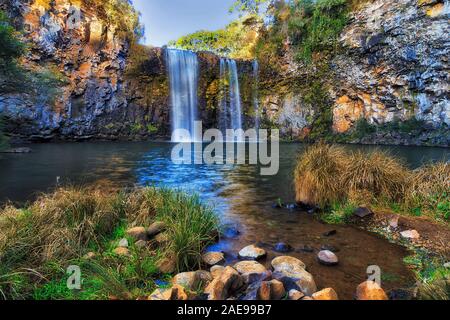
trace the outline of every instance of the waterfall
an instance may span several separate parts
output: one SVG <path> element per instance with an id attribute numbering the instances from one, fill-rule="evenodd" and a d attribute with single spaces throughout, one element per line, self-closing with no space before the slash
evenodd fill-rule
<path id="1" fill-rule="evenodd" d="M 220 89 L 221 95 L 220 104 L 219 125 L 222 132 L 225 133 L 225 129 L 243 129 L 243 118 L 238 73 L 236 61 L 231 59 L 220 59 Z M 243 136 L 239 136 L 236 141 L 240 142 L 243 141 Z"/>
<path id="2" fill-rule="evenodd" d="M 259 100 L 259 64 L 256 58 L 253 62 L 253 79 L 254 83 L 253 88 L 253 99 L 254 105 L 255 119 L 255 129 L 258 131 L 260 127 L 260 121 Z"/>
<path id="3" fill-rule="evenodd" d="M 198 97 L 197 98 L 199 72 L 197 55 L 189 51 L 172 49 L 168 49 L 166 54 L 167 64 L 170 82 L 171 114 L 172 131 L 179 129 L 183 129 L 188 130 L 192 138 L 191 141 L 187 141 L 183 138 L 172 137 L 173 142 L 193 142 L 195 136 L 194 127 L 194 123 L 197 119 Z"/>

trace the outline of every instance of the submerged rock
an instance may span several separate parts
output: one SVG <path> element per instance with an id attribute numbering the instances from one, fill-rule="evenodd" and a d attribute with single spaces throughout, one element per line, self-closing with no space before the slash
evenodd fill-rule
<path id="1" fill-rule="evenodd" d="M 323 236 L 328 237 L 332 236 L 337 234 L 337 230 L 330 230 L 332 231 L 325 232 L 323 235 Z"/>
<path id="2" fill-rule="evenodd" d="M 332 252 L 327 250 L 323 250 L 318 253 L 318 256 L 317 256 L 320 263 L 327 266 L 334 266 L 338 264 L 339 262 L 338 257 Z"/>
<path id="3" fill-rule="evenodd" d="M 388 298 L 385 292 L 376 282 L 372 281 L 368 281 L 361 283 L 357 288 L 356 295 L 356 299 L 359 300 L 388 300 Z"/>
<path id="4" fill-rule="evenodd" d="M 279 243 L 277 243 L 274 247 L 274 251 L 282 253 L 287 253 L 293 251 L 293 248 L 288 244 L 281 242 Z"/>
<path id="5" fill-rule="evenodd" d="M 266 251 L 263 249 L 255 246 L 255 245 L 251 245 L 244 248 L 239 252 L 239 256 L 241 259 L 254 260 L 258 260 L 264 258 L 266 255 Z"/>

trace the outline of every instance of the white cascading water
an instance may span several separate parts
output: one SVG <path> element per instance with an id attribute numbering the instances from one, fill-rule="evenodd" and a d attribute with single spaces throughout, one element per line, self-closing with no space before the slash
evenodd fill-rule
<path id="1" fill-rule="evenodd" d="M 167 64 L 170 82 L 171 114 L 172 132 L 178 129 L 183 129 L 188 130 L 192 139 L 188 141 L 183 137 L 172 136 L 172 142 L 191 142 L 195 141 L 194 123 L 197 119 L 198 98 L 197 94 L 198 88 L 199 69 L 198 58 L 196 54 L 190 51 L 172 49 L 168 49 L 166 54 Z"/>
<path id="2" fill-rule="evenodd" d="M 255 128 L 258 132 L 260 125 L 260 120 L 259 101 L 259 97 L 258 93 L 259 87 L 259 64 L 257 60 L 253 60 L 253 79 L 254 83 L 253 88 L 253 99 L 254 103 L 255 121 Z"/>
<path id="3" fill-rule="evenodd" d="M 220 59 L 220 72 L 221 94 L 219 124 L 221 131 L 225 133 L 225 129 L 232 129 L 234 130 L 243 129 L 243 119 L 238 73 L 236 61 L 231 59 Z M 236 140 L 238 142 L 242 142 L 243 138 L 242 136 L 238 136 Z"/>

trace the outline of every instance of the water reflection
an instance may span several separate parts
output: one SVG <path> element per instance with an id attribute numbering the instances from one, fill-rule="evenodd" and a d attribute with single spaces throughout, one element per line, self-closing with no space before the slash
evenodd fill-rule
<path id="1" fill-rule="evenodd" d="M 253 243 L 258 243 L 268 250 L 267 265 L 276 254 L 271 248 L 279 241 L 286 242 L 297 250 L 291 254 L 305 261 L 320 287 L 333 286 L 343 298 L 351 298 L 356 285 L 365 278 L 367 265 L 378 264 L 391 280 L 385 283 L 386 289 L 407 286 L 413 283 L 412 275 L 401 262 L 406 253 L 402 248 L 392 245 L 373 235 L 345 226 L 330 226 L 322 224 L 307 214 L 272 208 L 272 204 L 279 199 L 288 202 L 293 202 L 292 173 L 297 155 L 305 146 L 301 144 L 280 144 L 280 170 L 276 176 L 261 176 L 259 165 L 176 165 L 170 159 L 172 143 L 120 143 L 45 144 L 33 146 L 33 153 L 29 155 L 0 155 L 0 201 L 12 200 L 21 202 L 31 200 L 39 192 L 47 191 L 55 186 L 57 176 L 64 183 L 112 183 L 118 187 L 135 185 L 172 187 L 198 193 L 203 201 L 213 206 L 224 224 L 228 225 L 226 236 L 209 250 L 225 250 L 230 263 L 237 259 L 236 254 L 241 247 Z M 450 149 L 406 147 L 382 147 L 403 158 L 414 169 L 425 162 L 450 159 Z M 340 265 L 331 269 L 317 264 L 316 253 L 323 245 L 330 245 L 339 249 Z M 322 235 L 331 229 L 337 229 L 337 234 L 331 238 Z M 352 150 L 370 150 L 374 147 L 348 146 Z M 309 253 L 299 250 L 305 246 L 313 248 L 315 253 Z"/>

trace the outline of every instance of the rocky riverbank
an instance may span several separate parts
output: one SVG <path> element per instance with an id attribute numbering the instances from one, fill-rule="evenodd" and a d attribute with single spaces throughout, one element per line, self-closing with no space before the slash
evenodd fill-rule
<path id="1" fill-rule="evenodd" d="M 146 299 L 153 300 L 256 300 L 262 301 L 275 300 L 339 300 L 338 293 L 332 288 L 326 288 L 319 290 L 316 285 L 313 275 L 306 271 L 307 267 L 301 260 L 288 256 L 279 256 L 271 261 L 271 270 L 267 269 L 261 264 L 256 261 L 265 258 L 265 250 L 252 245 L 242 249 L 238 254 L 243 260 L 231 266 L 223 266 L 223 252 L 208 252 L 203 257 L 203 264 L 211 266 L 210 271 L 197 271 L 177 274 L 172 280 L 170 289 L 157 289 Z M 376 282 L 366 281 L 355 288 L 355 300 L 388 300 L 386 293 Z M 339 263 L 335 254 L 329 251 L 320 251 L 317 257 L 320 263 L 330 267 Z"/>

